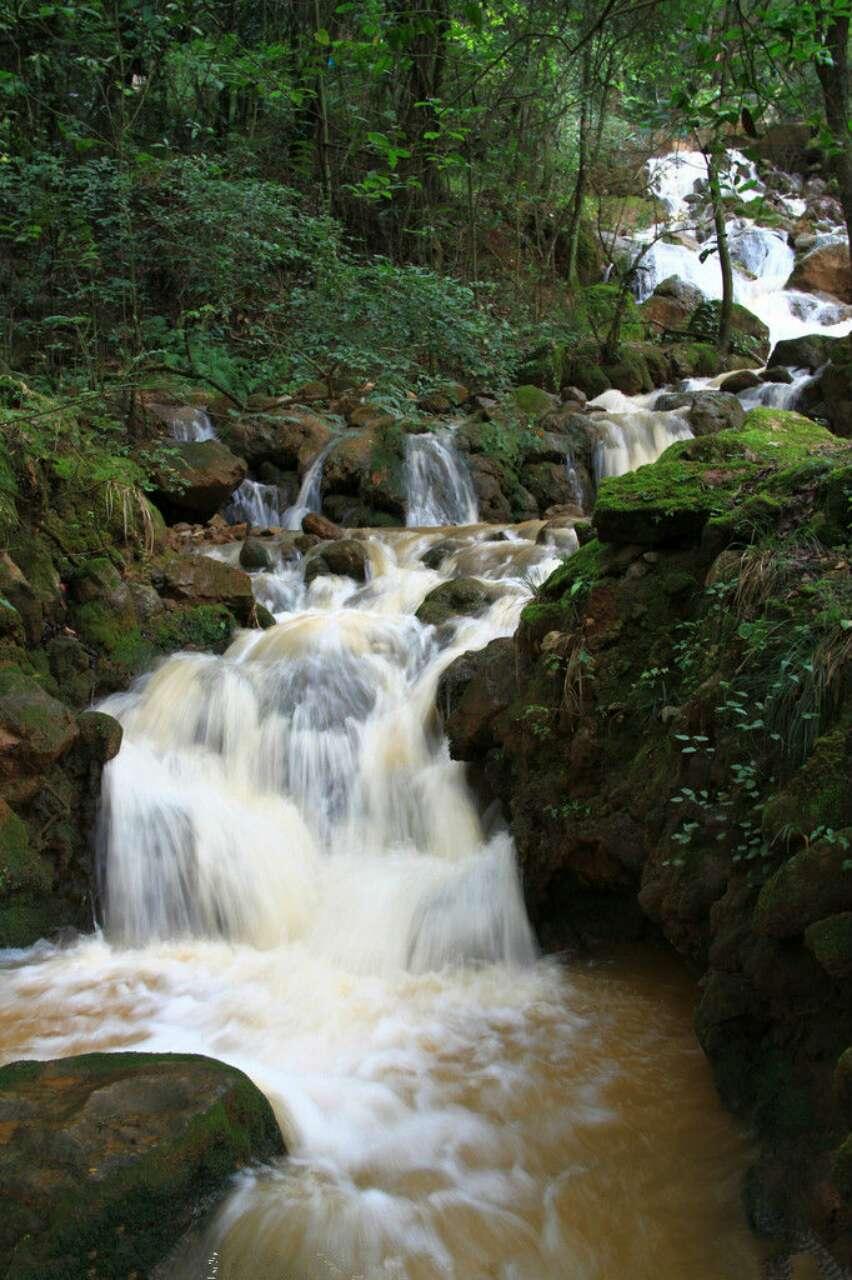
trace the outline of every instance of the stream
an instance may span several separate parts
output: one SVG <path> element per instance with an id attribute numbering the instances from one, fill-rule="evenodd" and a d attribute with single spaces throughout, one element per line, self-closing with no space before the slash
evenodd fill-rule
<path id="1" fill-rule="evenodd" d="M 460 764 L 452 762 L 434 706 L 439 675 L 458 655 L 513 633 L 530 594 L 578 544 L 571 529 L 538 543 L 544 520 L 511 526 L 478 523 L 474 491 L 450 432 L 409 438 L 407 528 L 353 531 L 370 556 L 367 582 L 322 575 L 307 585 L 283 538 L 269 540 L 274 566 L 253 576 L 256 597 L 275 613 L 276 627 L 239 633 L 225 656 L 180 653 L 101 706 L 124 725 L 124 746 L 105 772 L 102 828 L 104 930 L 70 945 L 6 954 L 0 1016 L 4 1060 L 122 1049 L 203 1052 L 241 1067 L 270 1098 L 291 1151 L 288 1161 L 244 1174 L 204 1231 L 161 1271 L 166 1280 L 536 1280 L 711 1280 L 759 1276 L 761 1247 L 747 1229 L 739 1198 L 750 1143 L 723 1111 L 690 1024 L 695 988 L 673 959 L 645 951 L 566 966 L 540 956 L 525 914 L 510 835 L 496 813 L 479 811 Z M 597 478 L 651 462 L 673 440 L 692 434 L 682 415 L 654 411 L 654 399 L 608 392 L 596 402 Z M 804 331 L 849 332 L 852 319 L 803 327 L 783 289 L 781 251 L 772 245 L 739 289 L 780 339 Z M 491 596 L 486 612 L 433 628 L 414 616 L 429 591 L 459 575 L 477 577 Z M 697 251 L 666 244 L 652 265 L 657 274 L 702 275 Z M 320 500 L 321 457 L 306 476 L 294 508 L 277 516 L 292 529 Z M 676 220 L 690 186 L 671 164 L 660 187 Z M 245 491 L 233 517 L 265 511 L 271 495 Z M 214 549 L 223 559 L 240 553 L 235 544 Z"/>

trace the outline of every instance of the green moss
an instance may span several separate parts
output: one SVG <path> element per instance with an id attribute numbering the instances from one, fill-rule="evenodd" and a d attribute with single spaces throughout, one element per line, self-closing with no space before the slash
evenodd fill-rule
<path id="1" fill-rule="evenodd" d="M 852 798 L 848 784 L 849 761 L 848 746 L 848 727 L 841 725 L 816 740 L 808 759 L 795 775 L 766 802 L 763 815 L 763 829 L 770 838 L 786 831 L 796 831 L 806 835 L 820 827 L 839 829 L 852 823 Z"/>
<path id="2" fill-rule="evenodd" d="M 80 637 L 87 643 L 100 650 L 116 663 L 131 673 L 139 671 L 153 659 L 152 647 L 144 639 L 137 624 L 129 625 L 101 601 L 94 600 L 80 606 L 75 614 Z"/>
<path id="3" fill-rule="evenodd" d="M 747 415 L 742 427 L 670 445 L 657 462 L 620 477 L 604 479 L 600 487 L 592 522 L 600 537 L 606 541 L 650 545 L 697 540 L 709 519 L 727 514 L 734 505 L 741 507 L 742 523 L 757 529 L 775 521 L 781 509 L 780 500 L 770 493 L 750 493 L 746 487 L 754 481 L 766 482 L 765 471 L 800 464 L 815 452 L 837 450 L 838 440 L 823 428 L 794 412 L 772 409 L 754 409 Z"/>
<path id="4" fill-rule="evenodd" d="M 550 576 L 539 590 L 540 598 L 547 601 L 560 599 L 564 596 L 571 598 L 581 595 L 586 587 L 602 576 L 606 554 L 606 550 L 598 539 L 592 539 L 583 546 Z M 532 607 L 527 605 L 525 612 Z"/>
<path id="5" fill-rule="evenodd" d="M 553 402 L 550 396 L 539 387 L 530 384 L 516 387 L 512 393 L 512 399 L 520 412 L 530 418 L 538 418 L 552 410 Z"/>
<path id="6" fill-rule="evenodd" d="M 222 653 L 229 643 L 237 624 L 233 615 L 224 605 L 199 605 L 157 617 L 146 630 L 149 639 L 162 653 L 169 653 L 177 650 L 188 649 Z"/>

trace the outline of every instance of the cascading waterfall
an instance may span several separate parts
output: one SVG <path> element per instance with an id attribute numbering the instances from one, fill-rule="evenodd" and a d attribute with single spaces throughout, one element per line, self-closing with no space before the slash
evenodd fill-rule
<path id="1" fill-rule="evenodd" d="M 283 527 L 290 530 L 301 529 L 303 519 L 306 514 L 320 512 L 322 503 L 321 492 L 324 462 L 338 440 L 334 439 L 327 443 L 312 462 L 305 473 L 296 501 L 284 514 L 281 522 Z"/>
<path id="2" fill-rule="evenodd" d="M 608 476 L 617 476 L 655 461 L 671 443 L 692 437 L 691 428 L 680 411 L 656 411 L 651 406 L 658 393 L 630 398 L 612 389 L 593 400 L 590 405 L 603 411 L 591 419 L 595 439 L 592 458 L 595 483 Z"/>
<path id="3" fill-rule="evenodd" d="M 231 524 L 246 523 L 251 526 L 259 528 L 274 528 L 283 526 L 283 519 L 280 507 L 280 492 L 278 486 L 247 479 L 236 490 L 223 512 L 224 518 Z"/>
<path id="4" fill-rule="evenodd" d="M 0 991 L 0 1021 L 12 1030 L 3 1052 L 39 1056 L 122 1047 L 209 1053 L 243 1068 L 270 1097 L 291 1151 L 286 1163 L 245 1174 L 203 1234 L 161 1271 L 166 1280 L 196 1280 L 214 1267 L 220 1279 L 364 1280 L 550 1280 L 648 1273 L 705 1280 L 754 1267 L 755 1247 L 739 1212 L 735 1187 L 746 1149 L 717 1102 L 708 1070 L 690 1039 L 690 985 L 668 971 L 637 976 L 636 966 L 566 972 L 537 958 L 520 891 L 511 839 L 500 823 L 481 815 L 434 719 L 436 681 L 455 656 L 513 632 L 533 584 L 547 576 L 578 543 L 539 544 L 544 522 L 459 529 L 439 572 L 422 561 L 448 530 L 366 533 L 372 573 L 365 585 L 334 576 L 304 584 L 298 561 L 254 577 L 259 598 L 278 582 L 277 625 L 264 632 L 242 632 L 224 657 L 179 654 L 105 706 L 124 724 L 124 744 L 106 771 L 103 822 L 106 934 L 17 963 Z M 424 595 L 453 576 L 476 577 L 490 589 L 486 611 L 434 629 L 413 616 Z M 637 1163 L 636 1133 L 653 1134 Z M 16 1025 L 9 1008 L 28 1011 Z"/>
<path id="5" fill-rule="evenodd" d="M 810 315 L 802 315 L 802 293 L 784 289 L 795 265 L 795 255 L 783 230 L 762 226 L 747 217 L 736 217 L 726 224 L 734 266 L 734 298 L 754 313 L 769 327 L 771 344 L 820 329 L 838 337 L 852 330 L 852 318 L 846 309 L 824 300 L 815 300 Z M 659 240 L 646 251 L 637 272 L 637 296 L 641 302 L 665 279 L 674 275 L 698 288 L 708 299 L 719 299 L 722 293 L 721 276 L 717 256 L 712 252 L 702 260 L 703 250 L 710 246 L 691 242 L 688 234 L 675 243 Z M 692 228 L 689 200 L 696 183 L 707 183 L 706 163 L 700 152 L 679 151 L 648 163 L 649 183 L 667 209 L 671 230 L 695 230 L 700 237 L 707 228 Z M 727 186 L 745 204 L 756 200 L 765 192 L 752 163 L 735 150 L 727 152 Z M 783 202 L 790 217 L 801 216 L 805 202 L 789 196 Z M 657 233 L 656 228 L 635 236 L 637 254 Z M 846 242 L 843 234 L 835 234 L 825 239 Z M 745 182 L 756 184 L 743 190 Z"/>
<path id="6" fill-rule="evenodd" d="M 519 886 L 512 840 L 498 816 L 481 813 L 444 739 L 434 706 L 438 680 L 455 656 L 513 634 L 531 589 L 578 546 L 575 531 L 534 521 L 514 527 L 478 526 L 470 475 L 450 431 L 406 438 L 407 530 L 362 532 L 371 567 L 365 583 L 327 575 L 304 582 L 304 564 L 285 537 L 267 539 L 274 567 L 252 575 L 255 596 L 276 615 L 274 628 L 240 633 L 225 656 L 178 654 L 105 706 L 125 727 L 121 751 L 105 770 L 103 820 L 105 931 L 65 949 L 44 945 L 10 959 L 0 991 L 4 1058 L 127 1048 L 208 1053 L 243 1068 L 270 1097 L 291 1154 L 274 1168 L 246 1172 L 200 1236 L 162 1270 L 163 1280 L 196 1280 L 214 1269 L 220 1280 L 609 1280 L 617 1275 L 699 1280 L 758 1273 L 758 1250 L 741 1216 L 737 1187 L 750 1152 L 721 1109 L 691 1032 L 692 987 L 660 958 L 562 969 L 537 958 Z M 774 337 L 852 329 L 842 305 L 783 288 L 788 252 L 775 231 L 741 218 L 731 229 L 743 301 L 773 324 Z M 653 395 L 629 397 L 610 390 L 589 406 L 597 480 L 655 460 L 668 445 L 691 434 L 684 410 L 656 412 Z M 475 577 L 488 595 L 480 614 L 429 627 L 414 616 L 427 593 L 454 577 Z M 708 296 L 718 296 L 718 265 L 687 241 L 654 248 L 653 271 L 699 282 Z M 686 222 L 686 197 L 702 173 L 693 156 L 663 163 L 657 189 L 675 224 Z M 319 503 L 327 446 L 306 471 L 297 503 L 275 521 L 295 528 Z M 797 369 L 791 383 L 764 383 L 739 394 L 744 404 L 792 405 L 813 375 Z M 163 409 L 176 440 L 216 438 L 204 411 Z M 237 543 L 209 552 L 236 561 Z M 720 378 L 692 380 L 695 389 L 719 387 Z M 438 569 L 424 561 L 442 543 Z"/>
<path id="7" fill-rule="evenodd" d="M 475 523 L 478 519 L 478 509 L 474 490 L 466 464 L 454 443 L 452 430 L 407 435 L 405 445 L 406 487 L 407 491 L 406 522 L 408 527 L 423 528 L 452 524 L 463 525 Z"/>

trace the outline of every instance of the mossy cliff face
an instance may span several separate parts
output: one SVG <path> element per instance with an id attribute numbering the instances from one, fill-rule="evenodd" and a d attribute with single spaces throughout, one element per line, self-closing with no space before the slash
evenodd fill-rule
<path id="1" fill-rule="evenodd" d="M 445 673 L 439 698 L 455 757 L 471 761 L 479 784 L 508 800 L 529 908 L 544 943 L 559 948 L 661 932 L 702 976 L 695 1024 L 726 1103 L 756 1125 L 763 1153 L 749 1184 L 749 1209 L 756 1227 L 771 1234 L 784 1224 L 814 1224 L 847 1260 L 852 1254 L 851 1115 L 838 1101 L 837 1065 L 852 1038 L 852 797 L 848 786 L 852 715 L 847 669 L 852 639 L 848 512 L 849 445 L 795 414 L 756 409 L 739 430 L 673 445 L 656 464 L 602 485 L 592 522 L 598 534 L 556 572 L 527 607 L 501 682 L 468 654 Z"/>
<path id="2" fill-rule="evenodd" d="M 244 1165 L 284 1155 L 284 1144 L 269 1103 L 244 1074 L 222 1063 L 197 1055 L 113 1053 L 83 1055 L 50 1062 L 19 1061 L 0 1069 L 0 1272 L 1 1280 L 123 1280 L 130 1275 L 148 1275 L 188 1227 L 203 1200 L 223 1192 L 231 1175 Z"/>

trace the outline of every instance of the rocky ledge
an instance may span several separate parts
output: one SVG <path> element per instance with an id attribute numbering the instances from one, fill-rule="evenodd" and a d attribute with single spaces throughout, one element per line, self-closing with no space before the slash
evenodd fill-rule
<path id="1" fill-rule="evenodd" d="M 85 1055 L 46 1062 L 20 1061 L 0 1069 L 0 1277 L 4 1280 L 120 1280 L 144 1276 L 171 1250 L 198 1210 L 223 1192 L 236 1170 L 283 1155 L 285 1146 L 269 1103 L 242 1072 L 201 1055 L 118 1053 Z"/>

